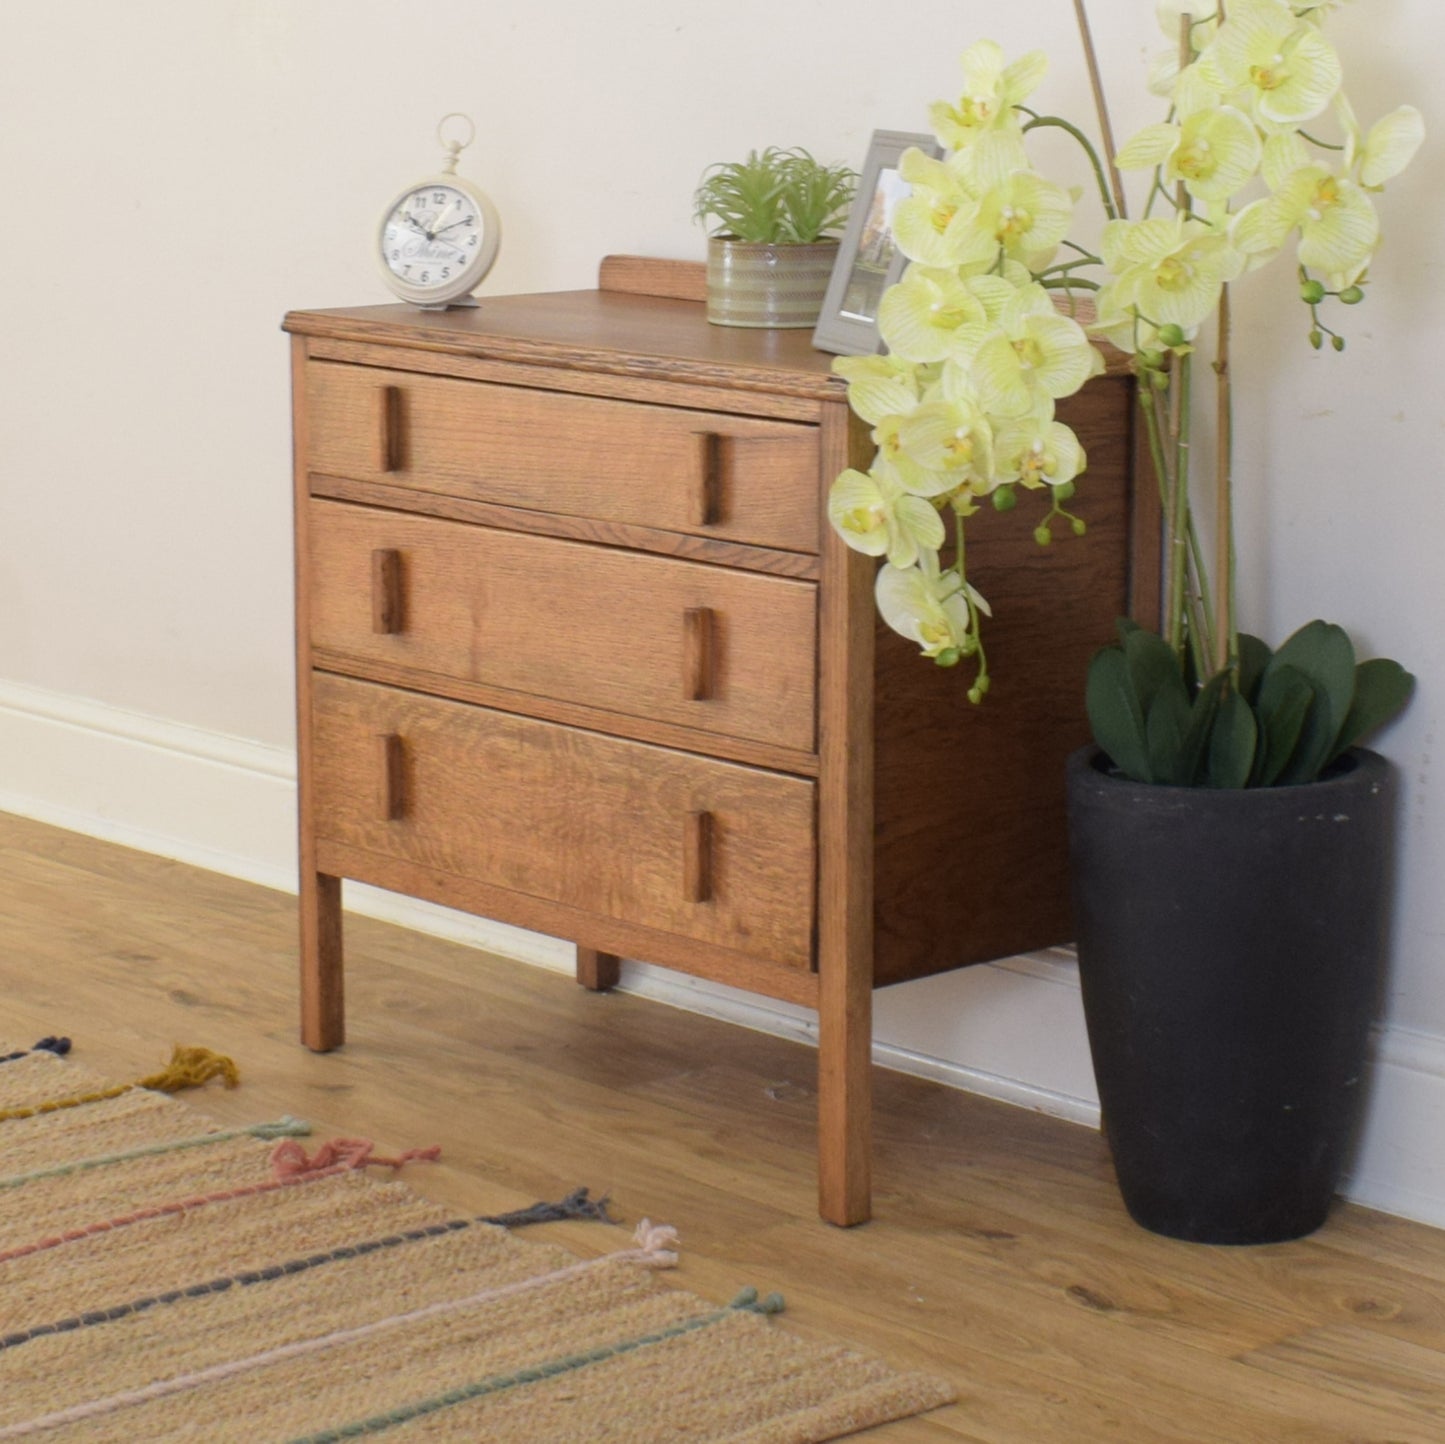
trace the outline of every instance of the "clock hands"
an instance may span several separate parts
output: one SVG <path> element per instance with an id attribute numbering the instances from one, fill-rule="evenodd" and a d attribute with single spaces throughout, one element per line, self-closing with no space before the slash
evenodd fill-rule
<path id="1" fill-rule="evenodd" d="M 451 199 L 440 214 L 434 218 L 431 228 L 428 232 L 428 239 L 435 239 L 444 229 L 450 229 L 450 226 L 443 226 L 442 221 L 456 208 L 456 200 Z"/>

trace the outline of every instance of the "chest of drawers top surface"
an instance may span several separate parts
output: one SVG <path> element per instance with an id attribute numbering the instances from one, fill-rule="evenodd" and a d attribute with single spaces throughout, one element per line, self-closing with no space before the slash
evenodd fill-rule
<path id="1" fill-rule="evenodd" d="M 287 315 L 283 328 L 295 334 L 344 343 L 370 344 L 611 374 L 689 381 L 704 385 L 821 400 L 841 398 L 844 384 L 831 374 L 831 357 L 812 349 L 810 332 L 742 329 L 699 324 L 699 306 L 690 301 L 603 291 L 575 291 L 485 298 L 477 308 L 427 313 L 402 305 L 299 311 Z"/>

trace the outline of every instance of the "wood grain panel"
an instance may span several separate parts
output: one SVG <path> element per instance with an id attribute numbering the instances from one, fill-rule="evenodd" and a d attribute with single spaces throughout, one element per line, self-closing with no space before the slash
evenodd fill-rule
<path id="1" fill-rule="evenodd" d="M 915 646 L 878 624 L 876 658 L 875 763 L 876 983 L 881 985 L 1071 940 L 1074 930 L 1068 901 L 1063 764 L 1069 752 L 1090 739 L 1083 704 L 1085 672 L 1092 654 L 1114 636 L 1114 619 L 1127 613 L 1130 521 L 1131 383 L 1105 377 L 1059 405 L 1059 416 L 1077 431 L 1090 459 L 1071 507 L 1088 521 L 1086 537 L 1061 536 L 1045 549 L 1033 541 L 1025 508 L 1045 505 L 1026 495 L 1012 514 L 981 513 L 969 533 L 969 577 L 993 605 L 998 620 L 984 624 L 993 688 L 977 708 L 967 702 L 964 669 L 939 669 L 920 658 Z"/>
<path id="2" fill-rule="evenodd" d="M 306 463 L 308 413 L 306 385 L 307 343 L 302 337 L 291 338 L 292 365 L 293 477 L 297 744 L 299 941 L 300 1032 L 304 1045 L 320 1052 L 340 1046 L 345 1040 L 344 962 L 341 879 L 321 872 L 317 859 L 313 812 L 311 732 L 311 695 L 310 592 L 307 579 L 309 554 Z"/>
<path id="3" fill-rule="evenodd" d="M 822 555 L 825 570 L 820 621 L 820 701 L 818 1178 L 820 1215 L 839 1226 L 865 1222 L 871 1215 L 871 1070 L 874 886 L 873 705 L 874 567 L 871 559 L 853 551 L 829 527 Z M 829 476 L 849 465 L 865 464 L 870 446 L 868 428 L 839 403 L 824 417 L 821 464 Z"/>
<path id="4" fill-rule="evenodd" d="M 386 508 L 439 516 L 534 535 L 547 535 L 657 553 L 743 570 L 815 580 L 821 575 L 818 557 L 809 554 L 783 551 L 633 525 L 560 515 L 412 490 L 402 487 L 312 473 L 309 479 L 311 494 Z"/>
<path id="5" fill-rule="evenodd" d="M 359 342 L 317 336 L 306 342 L 312 359 L 542 389 L 705 410 L 714 410 L 812 423 L 818 420 L 819 401 L 803 397 L 754 391 L 736 391 L 717 384 L 694 383 L 675 376 L 656 378 L 497 360 L 481 355 L 416 349 L 377 341 Z"/>
<path id="6" fill-rule="evenodd" d="M 308 365 L 309 467 L 312 472 L 413 486 L 419 490 L 805 552 L 817 552 L 817 429 L 801 424 L 690 411 L 313 361 Z M 378 407 L 393 417 L 387 457 L 381 458 L 376 438 Z M 699 512 L 699 495 L 712 498 L 705 515 Z"/>
<path id="7" fill-rule="evenodd" d="M 816 587 L 811 583 L 720 569 L 683 561 L 312 499 L 309 534 L 312 645 L 327 653 L 586 705 L 625 715 L 657 718 L 711 734 L 729 735 L 809 751 L 814 739 Z M 395 581 L 377 581 L 378 556 L 392 556 Z M 378 627 L 378 611 L 391 625 Z"/>
<path id="8" fill-rule="evenodd" d="M 814 883 L 814 784 L 808 781 L 319 673 L 313 680 L 316 829 L 321 837 L 518 893 L 724 946 L 788 968 L 811 968 Z M 378 736 L 400 737 L 406 761 L 405 806 L 393 822 L 376 817 Z M 698 812 L 710 815 L 707 888 L 696 888 L 697 861 L 686 841 L 687 819 Z"/>

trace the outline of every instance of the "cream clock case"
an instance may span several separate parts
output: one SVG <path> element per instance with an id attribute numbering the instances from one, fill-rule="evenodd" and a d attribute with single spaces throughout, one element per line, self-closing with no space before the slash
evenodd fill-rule
<path id="1" fill-rule="evenodd" d="M 402 299 L 427 309 L 474 305 L 471 295 L 483 281 L 496 257 L 500 240 L 500 221 L 494 205 L 479 188 L 455 174 L 459 153 L 475 138 L 475 128 L 469 117 L 455 112 L 442 118 L 436 134 L 446 153 L 440 173 L 411 184 L 385 209 L 377 232 L 377 244 L 382 273 L 389 286 Z M 448 122 L 459 122 L 453 133 L 465 127 L 465 139 L 446 139 Z"/>

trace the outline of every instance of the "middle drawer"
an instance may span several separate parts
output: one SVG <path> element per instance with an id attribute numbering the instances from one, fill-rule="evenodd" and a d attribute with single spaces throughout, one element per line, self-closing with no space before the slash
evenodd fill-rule
<path id="1" fill-rule="evenodd" d="M 310 635 L 313 646 L 342 656 L 678 724 L 706 732 L 812 752 L 815 738 L 816 586 L 808 582 L 315 498 L 309 502 Z"/>

